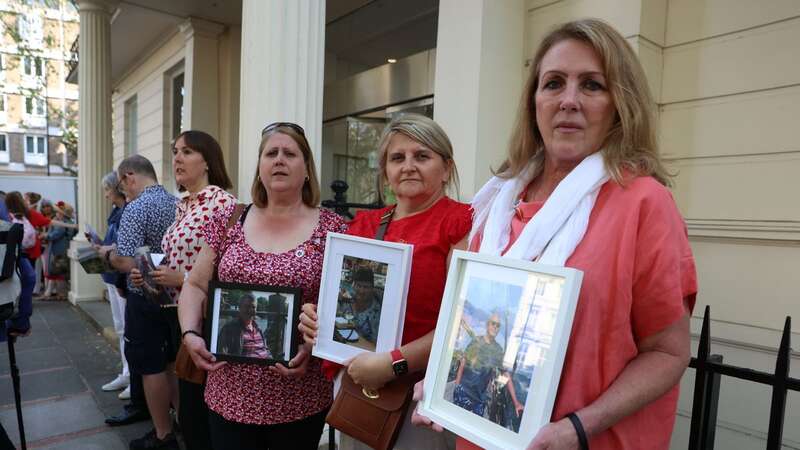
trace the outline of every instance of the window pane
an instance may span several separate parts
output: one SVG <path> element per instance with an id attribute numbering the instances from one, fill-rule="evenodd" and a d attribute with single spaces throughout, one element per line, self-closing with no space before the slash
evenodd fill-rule
<path id="1" fill-rule="evenodd" d="M 42 156 L 45 152 L 45 139 L 42 137 L 37 137 L 37 153 L 42 154 Z"/>
<path id="2" fill-rule="evenodd" d="M 32 74 L 31 59 L 30 57 L 24 57 L 24 72 L 27 76 Z"/>
<path id="3" fill-rule="evenodd" d="M 7 151 L 7 136 L 5 135 L 0 135 L 0 151 L 4 152 Z"/>
<path id="4" fill-rule="evenodd" d="M 25 137 L 26 141 L 26 147 L 25 149 L 26 153 L 33 153 L 35 152 L 34 143 L 34 138 L 31 136 L 27 136 Z"/>
<path id="5" fill-rule="evenodd" d="M 33 110 L 32 102 L 32 98 L 28 97 L 26 97 L 25 101 L 25 105 L 26 113 L 28 114 L 32 114 Z"/>

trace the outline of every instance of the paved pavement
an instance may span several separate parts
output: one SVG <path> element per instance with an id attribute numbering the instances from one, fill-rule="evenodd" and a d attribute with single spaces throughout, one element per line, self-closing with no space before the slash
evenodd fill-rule
<path id="1" fill-rule="evenodd" d="M 104 424 L 104 417 L 120 411 L 124 402 L 117 399 L 117 392 L 106 393 L 100 390 L 100 386 L 114 378 L 119 370 L 119 353 L 101 333 L 105 327 L 107 337 L 110 315 L 107 302 L 94 302 L 82 311 L 63 301 L 35 301 L 32 319 L 32 334 L 18 340 L 16 346 L 17 363 L 20 370 L 24 420 L 28 449 L 50 449 L 125 450 L 130 439 L 141 436 L 153 426 L 148 421 L 121 427 L 110 428 Z M 3 344 L 0 348 L 0 420 L 14 442 L 18 444 L 19 439 L 9 366 L 7 345 Z M 98 318 L 93 318 L 86 312 L 94 308 L 99 314 Z"/>

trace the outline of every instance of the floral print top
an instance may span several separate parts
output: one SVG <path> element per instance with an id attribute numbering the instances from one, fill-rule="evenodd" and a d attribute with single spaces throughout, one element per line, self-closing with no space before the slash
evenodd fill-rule
<path id="1" fill-rule="evenodd" d="M 205 400 L 210 409 L 230 421 L 247 424 L 265 425 L 292 422 L 318 413 L 329 407 L 332 401 L 332 383 L 322 375 L 320 359 L 311 357 L 306 374 L 299 378 L 285 377 L 272 372 L 265 366 L 251 364 L 229 363 L 217 370 L 208 373 Z M 215 214 L 204 228 L 206 242 L 218 255 L 218 274 L 220 281 L 267 285 L 290 286 L 302 289 L 302 303 L 316 303 L 320 284 L 325 243 L 327 232 L 345 232 L 346 224 L 337 214 L 321 208 L 318 225 L 307 240 L 291 250 L 281 253 L 258 253 L 246 242 L 242 227 L 242 218 L 230 228 L 225 237 L 225 227 L 233 211 L 233 206 L 229 206 Z"/>
<path id="2" fill-rule="evenodd" d="M 162 238 L 161 246 L 165 256 L 166 265 L 171 269 L 186 272 L 191 270 L 204 241 L 203 224 L 207 223 L 211 215 L 226 207 L 236 203 L 235 197 L 217 186 L 209 185 L 195 195 L 186 195 L 178 203 L 174 220 Z M 166 289 L 176 304 L 180 293 L 180 287 Z"/>

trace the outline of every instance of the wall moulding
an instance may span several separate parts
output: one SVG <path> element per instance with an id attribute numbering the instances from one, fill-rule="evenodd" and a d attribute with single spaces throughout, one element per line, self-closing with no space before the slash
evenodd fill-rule
<path id="1" fill-rule="evenodd" d="M 713 238 L 725 240 L 742 240 L 757 241 L 762 244 L 766 241 L 773 241 L 785 245 L 795 245 L 800 246 L 800 221 L 786 221 L 722 219 L 695 219 L 685 218 L 690 238 Z"/>

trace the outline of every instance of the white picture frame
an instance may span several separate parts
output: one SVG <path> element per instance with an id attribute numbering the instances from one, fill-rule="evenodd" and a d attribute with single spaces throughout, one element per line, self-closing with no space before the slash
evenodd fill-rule
<path id="1" fill-rule="evenodd" d="M 338 233 L 328 233 L 317 308 L 318 318 L 317 341 L 313 348 L 312 355 L 341 364 L 365 351 L 386 352 L 399 347 L 401 343 L 410 275 L 413 245 L 365 238 Z M 372 285 L 370 306 L 363 307 L 363 285 L 368 285 Z M 366 272 L 372 272 L 371 281 L 364 280 Z M 361 277 L 358 283 L 353 279 Z"/>
<path id="2" fill-rule="evenodd" d="M 424 399 L 419 405 L 419 412 L 456 434 L 488 450 L 525 449 L 541 427 L 549 423 L 558 387 L 583 275 L 579 270 L 456 250 L 452 254 L 448 276 L 424 382 Z M 523 408 L 518 417 L 509 385 L 514 386 L 514 395 Z M 483 320 L 484 332 L 479 329 Z"/>

